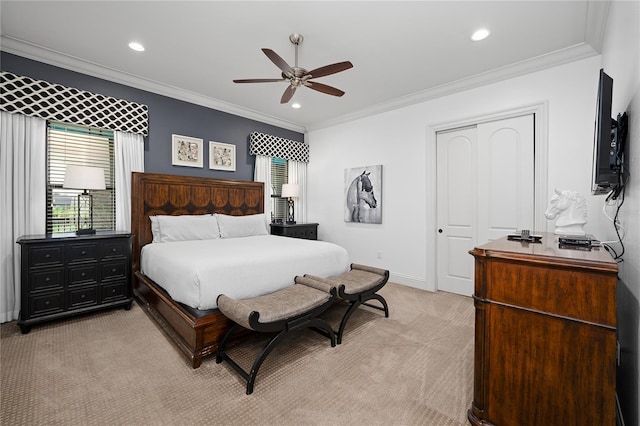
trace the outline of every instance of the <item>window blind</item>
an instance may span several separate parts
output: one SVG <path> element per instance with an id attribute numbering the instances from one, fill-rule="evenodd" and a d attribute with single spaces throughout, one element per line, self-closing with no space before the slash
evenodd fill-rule
<path id="1" fill-rule="evenodd" d="M 272 219 L 279 219 L 286 220 L 288 209 L 287 199 L 280 196 L 282 192 L 282 185 L 288 182 L 288 173 L 287 160 L 275 157 L 271 161 L 271 173 L 272 195 Z"/>
<path id="2" fill-rule="evenodd" d="M 115 183 L 114 140 L 112 131 L 58 122 L 49 121 L 47 132 L 47 210 L 46 233 L 72 232 L 78 229 L 77 220 L 77 196 L 83 190 L 69 189 L 63 188 L 66 166 L 74 165 L 104 168 L 106 191 L 90 191 L 93 196 L 93 227 L 97 230 L 110 230 L 115 229 Z"/>

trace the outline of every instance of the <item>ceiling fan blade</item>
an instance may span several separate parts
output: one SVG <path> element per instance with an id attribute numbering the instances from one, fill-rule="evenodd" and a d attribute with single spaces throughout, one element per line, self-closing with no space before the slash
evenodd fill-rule
<path id="1" fill-rule="evenodd" d="M 352 63 L 348 61 L 344 61 L 346 62 L 341 62 L 332 64 L 317 68 L 306 73 L 305 75 L 310 75 L 310 78 L 317 78 L 337 73 L 349 69 L 353 67 Z"/>
<path id="2" fill-rule="evenodd" d="M 337 88 L 320 83 L 311 81 L 303 82 L 305 86 L 317 91 L 327 94 L 340 97 L 344 95 L 345 92 Z"/>
<path id="3" fill-rule="evenodd" d="M 287 64 L 285 60 L 283 59 L 276 53 L 272 50 L 267 48 L 263 48 L 262 50 L 269 59 L 279 68 L 286 74 L 293 75 L 293 71 L 291 67 Z"/>
<path id="4" fill-rule="evenodd" d="M 285 90 L 283 94 L 280 102 L 281 104 L 285 104 L 289 102 L 293 96 L 296 90 L 296 86 L 289 85 Z"/>
<path id="5" fill-rule="evenodd" d="M 237 79 L 232 81 L 235 83 L 257 83 L 276 82 L 285 81 L 285 79 L 284 78 L 280 78 L 278 79 Z"/>

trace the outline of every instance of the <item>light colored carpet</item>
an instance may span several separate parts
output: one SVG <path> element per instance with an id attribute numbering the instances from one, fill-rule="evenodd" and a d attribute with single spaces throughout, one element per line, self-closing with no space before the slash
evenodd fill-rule
<path id="1" fill-rule="evenodd" d="M 294 332 L 270 354 L 258 372 L 253 395 L 245 396 L 245 382 L 225 363 L 216 365 L 214 357 L 205 358 L 200 368 L 195 370 L 136 302 L 130 311 L 118 309 L 33 327 L 29 334 L 22 335 L 14 322 L 1 324 L 1 425 L 173 425 L 196 424 L 245 425 L 466 425 L 466 411 L 472 401 L 474 312 L 472 299 L 442 292 L 431 293 L 391 283 L 380 291 L 390 306 L 390 318 L 385 318 L 381 311 L 362 307 L 353 314 L 345 332 L 343 344 L 332 349 L 327 339 L 311 331 Z M 231 355 L 247 369 L 266 341 L 262 335 L 229 350 Z M 345 306 L 336 306 L 324 316 L 336 329 Z"/>

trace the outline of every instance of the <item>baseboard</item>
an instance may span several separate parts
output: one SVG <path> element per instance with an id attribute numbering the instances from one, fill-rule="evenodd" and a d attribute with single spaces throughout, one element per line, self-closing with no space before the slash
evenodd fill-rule
<path id="1" fill-rule="evenodd" d="M 397 274 L 392 272 L 391 271 L 389 281 L 395 283 L 405 285 L 411 287 L 434 292 L 433 289 L 428 287 L 426 280 L 422 279 L 401 274 Z"/>

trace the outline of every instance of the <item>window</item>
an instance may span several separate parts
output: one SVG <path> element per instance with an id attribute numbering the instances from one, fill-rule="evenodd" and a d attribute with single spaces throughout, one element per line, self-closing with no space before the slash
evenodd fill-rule
<path id="1" fill-rule="evenodd" d="M 74 232 L 78 229 L 77 218 L 77 196 L 83 190 L 66 189 L 62 188 L 67 165 L 73 165 L 99 167 L 104 168 L 106 191 L 93 191 L 93 227 L 97 230 L 110 230 L 115 229 L 115 182 L 114 143 L 112 131 L 71 124 L 49 121 L 48 125 L 47 140 L 47 184 L 46 233 L 54 233 Z"/>
<path id="2" fill-rule="evenodd" d="M 288 169 L 287 160 L 280 158 L 272 158 L 271 163 L 271 173 L 272 195 L 272 220 L 276 220 L 280 219 L 284 221 L 286 220 L 288 212 L 288 204 L 286 198 L 281 198 L 280 195 L 282 192 L 282 185 L 288 182 Z"/>

